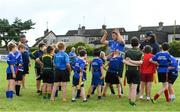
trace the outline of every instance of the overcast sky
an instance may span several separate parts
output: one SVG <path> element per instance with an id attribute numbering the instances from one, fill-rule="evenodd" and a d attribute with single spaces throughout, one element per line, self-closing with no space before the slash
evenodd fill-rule
<path id="1" fill-rule="evenodd" d="M 31 30 L 26 34 L 28 38 L 30 45 L 34 44 L 36 38 L 43 36 L 43 32 L 47 27 L 46 23 L 48 22 L 48 26 L 49 30 L 55 31 L 55 34 L 61 35 L 65 34 L 69 30 L 78 29 L 79 24 L 84 25 L 88 28 L 101 28 L 102 24 L 106 24 L 108 28 L 109 27 L 123 27 L 127 30 L 137 30 L 139 25 L 146 26 L 158 25 L 158 22 L 161 21 L 166 25 L 170 25 L 174 24 L 175 19 L 177 24 L 180 24 L 180 17 L 179 10 L 180 0 L 0 0 L 0 18 L 4 18 L 8 19 L 12 22 L 16 16 L 24 21 L 30 19 L 36 23 L 35 29 Z"/>

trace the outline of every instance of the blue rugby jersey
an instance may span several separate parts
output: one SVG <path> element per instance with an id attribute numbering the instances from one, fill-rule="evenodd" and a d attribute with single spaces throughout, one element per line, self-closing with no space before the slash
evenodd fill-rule
<path id="1" fill-rule="evenodd" d="M 109 64 L 108 72 L 117 73 L 121 70 L 122 70 L 123 66 L 123 57 L 121 56 L 117 56 L 119 57 L 113 57 L 109 59 L 108 58 Z"/>
<path id="2" fill-rule="evenodd" d="M 85 78 L 84 73 L 85 75 L 85 68 L 86 64 L 85 60 L 78 58 L 77 59 L 75 63 L 74 69 L 74 73 L 73 77 L 79 79 L 80 77 L 79 73 L 80 75 L 80 70 L 84 71 L 83 72 L 83 80 Z"/>
<path id="3" fill-rule="evenodd" d="M 93 77 L 96 78 L 94 77 L 100 78 L 102 75 L 101 70 L 101 66 L 102 68 L 103 63 L 102 59 L 97 57 L 98 58 L 95 58 L 93 59 L 91 64 L 93 72 L 92 73 Z"/>
<path id="4" fill-rule="evenodd" d="M 18 50 L 15 56 L 16 56 L 17 65 L 17 69 L 20 71 L 24 71 L 23 64 L 22 53 L 19 51 Z"/>
<path id="5" fill-rule="evenodd" d="M 14 67 L 14 72 L 16 72 L 16 64 L 17 60 L 16 62 L 16 57 L 15 53 L 11 52 L 10 52 L 7 57 L 7 62 L 8 66 L 6 70 L 7 75 L 8 73 L 12 73 L 10 66 L 11 65 L 15 66 Z"/>
<path id="6" fill-rule="evenodd" d="M 123 52 L 124 50 L 125 44 L 123 44 L 117 41 L 113 40 L 109 40 L 108 45 L 110 49 L 110 52 L 112 52 L 118 49 L 118 50 Z"/>
<path id="7" fill-rule="evenodd" d="M 169 53 L 167 52 L 160 52 L 156 54 L 155 54 L 152 59 L 152 60 L 157 62 L 158 63 L 158 67 L 157 71 L 160 73 L 167 73 L 168 72 L 168 68 L 171 62 L 171 57 Z"/>
<path id="8" fill-rule="evenodd" d="M 67 68 L 67 64 L 70 63 L 69 57 L 67 53 L 63 51 L 60 51 L 54 55 L 54 60 L 55 68 L 59 70 L 66 70 Z"/>
<path id="9" fill-rule="evenodd" d="M 171 56 L 171 62 L 170 66 L 175 68 L 170 70 L 169 69 L 169 73 L 172 75 L 178 76 L 178 60 L 173 56 Z"/>

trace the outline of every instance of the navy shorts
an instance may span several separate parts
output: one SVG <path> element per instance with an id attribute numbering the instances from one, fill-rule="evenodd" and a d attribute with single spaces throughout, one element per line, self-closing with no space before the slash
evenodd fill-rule
<path id="1" fill-rule="evenodd" d="M 56 69 L 55 72 L 54 78 L 54 82 L 69 82 L 70 80 L 70 75 L 68 70 L 67 69 L 65 70 L 60 70 Z"/>
<path id="2" fill-rule="evenodd" d="M 158 81 L 163 83 L 168 82 L 168 73 L 158 73 Z"/>
<path id="3" fill-rule="evenodd" d="M 18 71 L 16 74 L 15 82 L 16 81 L 22 81 L 24 73 L 23 71 Z"/>
<path id="4" fill-rule="evenodd" d="M 79 85 L 79 78 L 77 78 L 73 77 L 73 87 L 74 87 Z M 81 87 L 84 87 L 83 79 L 82 82 L 83 84 L 81 84 Z"/>
<path id="5" fill-rule="evenodd" d="M 176 80 L 178 76 L 178 74 L 168 73 L 168 83 L 173 84 L 174 84 L 174 83 Z"/>
<path id="6" fill-rule="evenodd" d="M 48 83 L 52 84 L 54 81 L 54 74 L 53 70 L 43 70 L 42 79 L 43 79 L 43 83 Z"/>

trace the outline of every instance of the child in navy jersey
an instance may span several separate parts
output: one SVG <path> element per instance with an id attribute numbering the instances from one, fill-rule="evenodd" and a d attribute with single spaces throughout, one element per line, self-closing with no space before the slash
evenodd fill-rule
<path id="1" fill-rule="evenodd" d="M 102 86 L 104 82 L 103 66 L 103 62 L 101 58 L 99 57 L 100 53 L 100 52 L 95 50 L 94 53 L 94 58 L 91 63 L 92 73 L 92 78 L 91 85 L 88 92 L 87 98 L 89 98 L 91 93 L 92 93 L 94 87 L 98 87 L 98 99 L 101 99 L 101 92 Z"/>
<path id="2" fill-rule="evenodd" d="M 162 50 L 164 50 L 160 52 L 155 55 L 154 56 L 150 61 L 156 63 L 158 66 L 158 70 L 157 68 L 158 74 L 158 81 L 162 83 L 163 84 L 162 88 L 158 91 L 152 100 L 153 103 L 158 99 L 160 95 L 164 92 L 166 99 L 167 102 L 171 101 L 170 100 L 168 90 L 168 67 L 170 66 L 171 62 L 171 57 L 169 53 L 168 54 L 169 44 L 165 42 L 165 43 L 162 44 Z"/>

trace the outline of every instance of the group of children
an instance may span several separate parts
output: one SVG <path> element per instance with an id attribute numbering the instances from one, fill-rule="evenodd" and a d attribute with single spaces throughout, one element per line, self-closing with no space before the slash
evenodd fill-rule
<path id="1" fill-rule="evenodd" d="M 146 100 L 155 103 L 159 96 L 164 92 L 167 102 L 173 101 L 175 98 L 174 92 L 173 85 L 178 75 L 178 63 L 176 59 L 168 53 L 169 46 L 168 43 L 162 43 L 162 51 L 154 55 L 152 54 L 152 50 L 151 46 L 147 45 L 143 48 L 143 52 L 138 49 L 139 43 L 138 38 L 134 37 L 131 40 L 131 44 L 132 48 L 122 53 L 124 50 L 125 43 L 122 37 L 119 32 L 115 29 L 112 33 L 113 40 L 109 41 L 106 40 L 107 36 L 107 32 L 105 32 L 102 38 L 101 42 L 109 46 L 110 48 L 110 54 L 106 56 L 104 52 L 96 49 L 93 53 L 93 57 L 92 61 L 88 60 L 87 53 L 85 49 L 78 50 L 78 56 L 74 47 L 68 55 L 65 51 L 66 47 L 64 43 L 60 42 L 55 46 L 47 46 L 43 43 L 39 44 L 39 50 L 34 51 L 31 56 L 35 61 L 36 80 L 37 92 L 40 93 L 42 92 L 43 98 L 52 100 L 53 101 L 57 95 L 58 90 L 62 90 L 62 101 L 66 101 L 66 94 L 67 84 L 70 80 L 70 74 L 73 73 L 72 80 L 72 102 L 76 102 L 76 100 L 79 96 L 83 98 L 83 102 L 87 102 L 87 100 L 94 92 L 97 87 L 98 93 L 98 99 L 107 96 L 107 90 L 109 86 L 112 94 L 114 91 L 113 84 L 115 84 L 117 88 L 119 99 L 123 96 L 122 80 L 123 74 L 123 69 L 125 69 L 125 80 L 126 78 L 129 85 L 129 90 L 128 97 L 130 106 L 136 106 L 137 87 L 140 83 L 140 99 L 144 99 L 144 96 L 146 96 Z M 14 89 L 16 90 L 16 94 L 19 95 L 20 87 L 23 74 L 23 67 L 22 54 L 25 48 L 23 44 L 18 45 L 18 51 L 16 45 L 12 43 L 8 44 L 9 52 L 8 59 L 7 61 L 8 65 L 7 72 L 8 88 L 6 94 L 8 98 L 12 98 Z M 157 69 L 159 83 L 162 82 L 163 86 L 152 99 L 151 94 L 152 83 Z M 88 63 L 90 68 L 88 69 L 92 72 L 92 77 L 91 84 L 86 95 L 84 86 L 86 78 L 87 67 Z M 43 80 L 43 84 L 41 87 L 41 80 Z"/>

